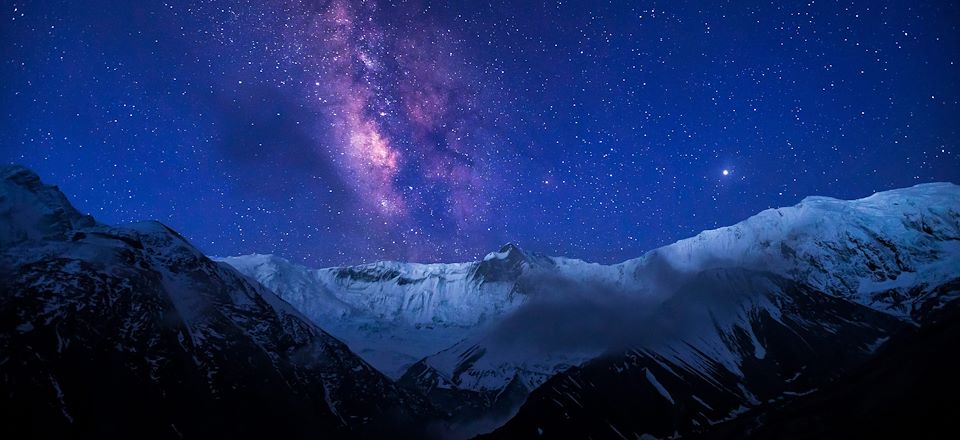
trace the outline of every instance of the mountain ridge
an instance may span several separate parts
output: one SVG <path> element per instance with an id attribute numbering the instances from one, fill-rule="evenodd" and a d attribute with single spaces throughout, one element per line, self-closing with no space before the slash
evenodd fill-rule
<path id="1" fill-rule="evenodd" d="M 508 263 L 497 281 L 510 283 L 520 293 L 506 311 L 461 334 L 465 337 L 411 365 L 399 381 L 443 402 L 466 401 L 464 411 L 511 407 L 523 401 L 525 396 L 553 376 L 595 358 L 610 348 L 607 340 L 585 340 L 578 346 L 542 351 L 542 344 L 550 338 L 582 340 L 575 331 L 558 333 L 549 321 L 530 335 L 528 322 L 536 322 L 546 313 L 560 313 L 558 322 L 575 322 L 574 329 L 582 328 L 582 319 L 596 313 L 608 317 L 610 322 L 625 322 L 647 316 L 646 308 L 655 309 L 703 272 L 748 269 L 860 306 L 915 326 L 927 309 L 953 300 L 954 292 L 942 297 L 929 293 L 955 276 L 960 262 L 960 187 L 946 182 L 893 190 L 850 201 L 814 196 L 790 207 L 768 209 L 734 225 L 705 231 L 695 236 L 650 251 L 637 258 L 609 266 L 567 258 L 524 255 L 523 264 Z M 762 330 L 753 330 L 753 324 L 744 323 L 710 336 L 714 342 L 698 349 L 709 350 L 726 345 L 724 338 L 747 338 L 748 346 L 732 345 L 724 351 L 765 350 L 757 341 Z M 387 264 L 392 276 L 376 280 L 378 295 L 390 295 L 394 280 L 407 280 L 406 271 L 449 267 L 440 263 L 408 266 L 396 262 Z M 584 330 L 614 340 L 619 338 L 606 322 L 594 322 Z M 504 262 L 508 253 L 492 252 L 479 262 L 453 263 L 450 267 L 472 267 L 489 260 Z M 741 361 L 727 361 L 728 354 L 708 354 L 709 362 L 721 362 L 735 374 Z M 605 304 L 583 294 L 592 291 L 595 297 L 632 298 L 625 302 Z M 572 300 L 578 307 L 567 311 L 555 306 L 553 299 Z M 883 338 L 849 343 L 861 350 L 869 344 L 882 344 Z M 764 313 L 780 314 L 779 306 L 766 308 Z M 515 396 L 509 403 L 496 396 Z M 629 315 L 618 312 L 617 308 L 630 311 Z M 809 319 L 796 315 L 798 323 Z M 343 334 L 349 345 L 352 335 Z M 751 406 L 750 398 L 741 402 Z"/>
<path id="2" fill-rule="evenodd" d="M 491 438 L 588 436 L 601 438 L 721 435 L 789 414 L 823 417 L 801 405 L 804 396 L 843 396 L 834 381 L 861 370 L 874 371 L 877 352 L 898 360 L 912 334 L 935 335 L 916 342 L 930 354 L 943 339 L 930 330 L 960 298 L 960 186 L 945 183 L 919 185 L 849 201 L 810 196 L 795 206 L 766 210 L 735 225 L 710 230 L 611 266 L 531 253 L 511 242 L 475 262 L 429 264 L 385 262 L 311 270 L 274 256 L 258 255 L 209 259 L 177 232 L 158 221 L 109 226 L 77 211 L 61 192 L 21 166 L 0 168 L 0 373 L 0 409 L 17 419 L 2 432 L 90 435 L 142 435 L 141 424 L 161 439 L 182 435 L 277 433 L 296 438 L 324 433 L 338 437 L 429 436 L 460 439 L 487 432 Z M 891 377 L 891 370 L 870 377 Z"/>

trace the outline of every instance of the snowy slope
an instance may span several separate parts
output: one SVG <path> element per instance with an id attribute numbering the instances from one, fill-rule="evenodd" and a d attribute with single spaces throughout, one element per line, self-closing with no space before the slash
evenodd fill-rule
<path id="1" fill-rule="evenodd" d="M 625 271 L 633 273 L 636 282 L 668 293 L 673 286 L 669 278 L 715 268 L 742 268 L 771 272 L 839 297 L 847 298 L 877 310 L 907 319 L 926 299 L 921 293 L 923 286 L 939 284 L 956 275 L 956 268 L 960 266 L 960 186 L 948 183 L 933 183 L 879 193 L 863 199 L 846 201 L 823 197 L 808 197 L 796 206 L 767 210 L 733 226 L 703 232 L 696 236 L 655 250 L 640 258 L 622 263 Z"/>

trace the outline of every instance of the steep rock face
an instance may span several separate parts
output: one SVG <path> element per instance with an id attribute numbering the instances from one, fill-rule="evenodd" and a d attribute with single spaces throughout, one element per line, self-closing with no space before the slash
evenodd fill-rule
<path id="1" fill-rule="evenodd" d="M 0 428 L 6 438 L 68 436 L 164 438 L 272 434 L 298 438 L 323 435 L 335 437 L 362 436 L 390 426 L 401 417 L 414 420 L 430 411 L 422 400 L 400 389 L 271 292 L 249 281 L 230 266 L 210 261 L 175 232 L 155 221 L 112 228 L 79 214 L 54 187 L 43 185 L 33 173 L 16 166 L 0 171 L 0 346 L 0 409 L 5 421 Z"/>

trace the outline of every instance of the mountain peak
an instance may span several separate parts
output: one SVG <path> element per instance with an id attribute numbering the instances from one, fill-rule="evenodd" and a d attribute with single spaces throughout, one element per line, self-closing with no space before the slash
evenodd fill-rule
<path id="1" fill-rule="evenodd" d="M 497 254 L 516 255 L 523 257 L 526 255 L 519 245 L 513 242 L 509 242 L 501 246 Z"/>
<path id="2" fill-rule="evenodd" d="M 0 178 L 7 180 L 11 176 L 21 174 L 32 175 L 35 179 L 39 180 L 39 177 L 33 172 L 29 169 L 21 165 L 17 164 L 11 164 L 0 167 Z"/>
<path id="3" fill-rule="evenodd" d="M 93 226 L 95 222 L 92 217 L 82 214 L 74 208 L 63 193 L 56 186 L 44 184 L 38 175 L 29 169 L 19 165 L 0 166 L 0 218 L 7 220 L 0 227 L 0 244 L 8 245 L 26 240 L 63 237 L 65 232 L 78 227 Z"/>
<path id="4" fill-rule="evenodd" d="M 513 242 L 509 242 L 500 247 L 500 249 L 496 252 L 489 252 L 483 259 L 483 261 L 487 261 L 495 259 L 508 259 L 512 260 L 517 259 L 522 260 L 526 258 L 526 255 L 519 245 Z"/>
<path id="5" fill-rule="evenodd" d="M 14 164 L 0 167 L 0 181 L 2 181 L 4 192 L 9 192 L 15 187 L 20 188 L 29 192 L 39 194 L 48 191 L 55 191 L 59 192 L 55 186 L 45 185 L 37 174 L 31 170 L 21 165 Z M 64 202 L 68 203 L 64 197 Z"/>
<path id="6" fill-rule="evenodd" d="M 521 274 L 524 264 L 527 260 L 527 255 L 513 242 L 503 245 L 498 252 L 492 252 L 486 255 L 477 267 L 475 275 L 487 281 L 506 281 L 515 280 Z"/>

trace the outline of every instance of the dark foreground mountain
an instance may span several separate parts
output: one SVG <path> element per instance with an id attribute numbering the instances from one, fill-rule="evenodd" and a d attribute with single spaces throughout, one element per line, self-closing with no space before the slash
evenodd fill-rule
<path id="1" fill-rule="evenodd" d="M 420 398 L 403 391 L 272 293 L 226 265 L 209 260 L 175 232 L 156 221 L 111 228 L 77 212 L 56 188 L 42 184 L 36 175 L 21 167 L 0 168 L 0 429 L 1 438 L 222 438 L 267 435 L 276 438 L 331 438 L 405 434 L 398 426 L 419 427 L 428 409 Z"/>

